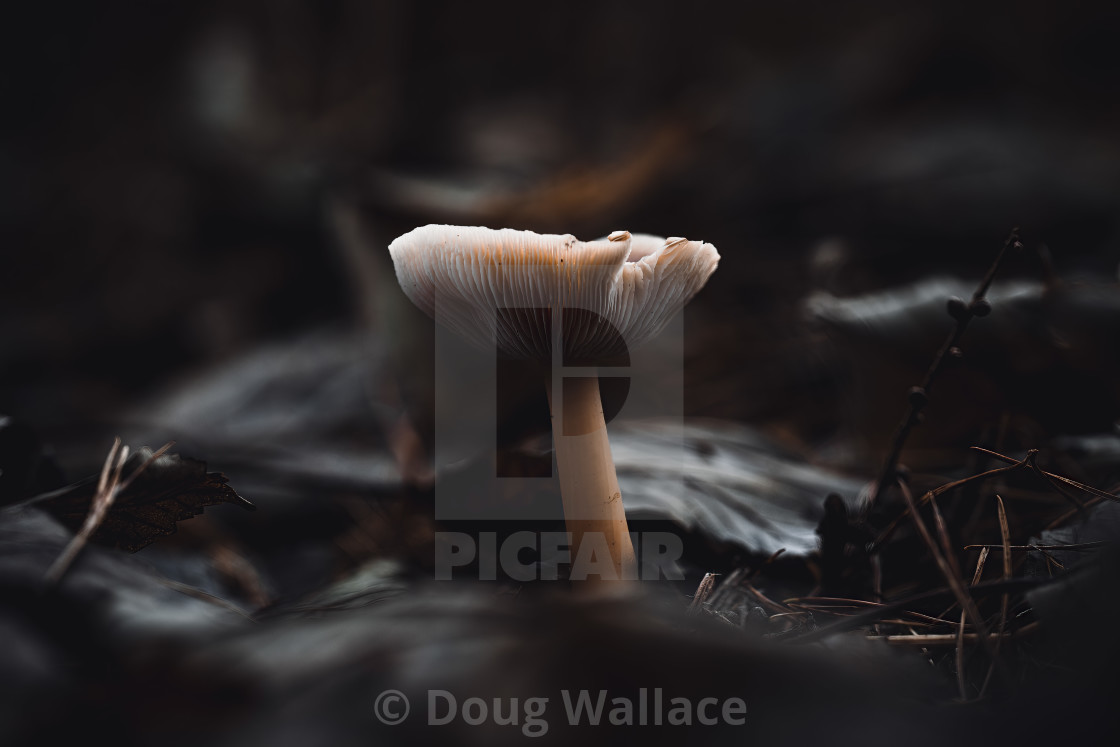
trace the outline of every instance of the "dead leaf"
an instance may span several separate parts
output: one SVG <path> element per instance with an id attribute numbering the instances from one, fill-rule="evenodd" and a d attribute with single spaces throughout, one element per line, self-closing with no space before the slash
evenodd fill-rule
<path id="1" fill-rule="evenodd" d="M 156 459 L 121 491 L 91 539 L 93 543 L 133 552 L 142 549 L 160 537 L 175 533 L 178 522 L 202 513 L 203 508 L 223 503 L 233 503 L 252 510 L 256 507 L 236 493 L 223 473 L 207 472 L 205 462 L 172 454 L 165 454 Z M 31 499 L 28 503 L 44 509 L 75 533 L 81 529 L 97 489 L 97 479 L 92 477 L 60 490 Z M 135 452 L 125 465 L 124 474 L 131 474 L 152 456 L 150 449 L 144 448 Z"/>

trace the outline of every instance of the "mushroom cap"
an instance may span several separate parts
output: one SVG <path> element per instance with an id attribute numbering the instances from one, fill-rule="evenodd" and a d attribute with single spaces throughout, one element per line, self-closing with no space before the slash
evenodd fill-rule
<path id="1" fill-rule="evenodd" d="M 556 331 L 562 334 L 564 359 L 591 361 L 625 354 L 659 333 L 673 316 L 701 289 L 716 268 L 720 256 L 712 244 L 673 237 L 666 239 L 619 230 L 600 240 L 582 242 L 569 235 L 539 234 L 527 231 L 427 224 L 397 238 L 388 246 L 402 290 L 420 309 L 479 348 L 496 349 L 506 357 L 545 360 L 550 357 Z M 558 316 L 563 322 L 559 331 L 550 321 Z"/>

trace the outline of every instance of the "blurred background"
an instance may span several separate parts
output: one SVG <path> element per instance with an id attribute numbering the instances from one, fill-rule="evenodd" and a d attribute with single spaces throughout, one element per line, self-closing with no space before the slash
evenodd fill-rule
<path id="1" fill-rule="evenodd" d="M 305 364 L 312 379 L 353 339 L 374 359 L 374 419 L 396 452 L 396 465 L 425 452 L 431 409 L 424 402 L 431 329 L 396 290 L 385 247 L 397 234 L 428 222 L 475 224 L 597 237 L 618 229 L 702 238 L 721 250 L 721 268 L 685 314 L 688 350 L 686 414 L 754 422 L 788 443 L 862 473 L 873 467 L 914 383 L 946 329 L 942 296 L 913 285 L 938 277 L 967 296 L 1012 227 L 1021 226 L 1025 248 L 1000 271 L 1012 299 L 977 335 L 969 376 L 944 385 L 966 404 L 915 436 L 915 449 L 957 448 L 1005 419 L 1031 438 L 1064 433 L 1109 433 L 1118 413 L 1117 267 L 1120 262 L 1120 106 L 1115 7 L 1030 3 L 783 3 L 567 2 L 542 9 L 519 2 L 182 2 L 27 4 L 11 11 L 2 33 L 4 119 L 0 127 L 0 410 L 34 425 L 71 465 L 96 466 L 111 432 L 193 380 L 271 344 L 301 341 L 282 365 Z M 179 399 L 180 425 L 204 405 Z M 1053 296 L 1071 283 L 1091 290 Z"/>
<path id="2" fill-rule="evenodd" d="M 1120 8 L 1108 3 L 582 1 L 557 3 L 360 0 L 105 0 L 6 7 L 0 40 L 0 504 L 13 503 L 98 471 L 113 436 L 203 459 L 261 511 L 215 507 L 136 556 L 88 547 L 54 597 L 41 595 L 42 576 L 70 535 L 41 511 L 0 513 L 0 627 L 16 656 L 0 658 L 0 733 L 62 734 L 73 723 L 109 726 L 116 744 L 197 743 L 232 725 L 227 744 L 369 744 L 377 690 L 462 683 L 495 694 L 537 693 L 588 661 L 599 667 L 571 681 L 638 687 L 665 674 L 691 694 L 749 691 L 754 735 L 773 744 L 898 733 L 939 745 L 984 732 L 978 727 L 942 735 L 962 710 L 918 708 L 955 697 L 953 655 L 898 657 L 849 637 L 834 648 L 783 646 L 781 635 L 834 618 L 827 609 L 787 611 L 772 601 L 809 593 L 893 600 L 943 583 L 923 544 L 905 525 L 874 567 L 862 550 L 872 535 L 846 513 L 876 473 L 907 398 L 952 326 L 945 299 L 970 296 L 1014 226 L 1024 247 L 1009 253 L 990 292 L 991 316 L 973 321 L 903 454 L 916 492 L 992 466 L 966 448 L 977 443 L 1018 456 L 1031 447 L 1054 472 L 1112 491 L 1120 484 Z M 684 312 L 687 464 L 698 478 L 668 482 L 656 427 L 612 425 L 612 446 L 634 527 L 675 531 L 686 540 L 685 577 L 662 607 L 599 608 L 531 584 L 432 583 L 432 324 L 399 292 L 386 248 L 394 237 L 425 223 L 484 225 L 598 237 L 619 229 L 711 241 L 723 256 L 717 273 Z M 1053 733 L 1069 742 L 1115 713 L 1104 686 L 1116 678 L 1114 555 L 1099 576 L 1049 586 L 1056 627 L 1042 593 L 1028 605 L 1074 653 L 1051 660 L 1033 648 L 1013 663 L 1046 686 L 969 717 L 999 728 L 1004 741 Z M 1116 539 L 1115 503 L 1098 506 L 1091 521 L 1044 532 L 1073 514 L 1054 491 L 1009 480 L 996 485 L 1009 502 L 1013 543 L 1062 544 Z M 955 541 L 999 542 L 995 499 L 976 488 L 943 503 Z M 542 422 L 538 408 L 510 408 L 502 446 L 518 446 Z M 728 573 L 711 604 L 683 608 L 707 571 Z M 551 457 L 525 448 L 508 453 L 508 475 Z M 991 675 L 982 655 L 965 667 L 975 697 Z M 1019 567 L 1025 576 L 1055 576 L 1048 557 Z M 430 744 L 424 729 L 400 730 L 397 743 Z M 679 743 L 678 732 L 658 732 L 651 744 Z M 979 562 L 960 551 L 964 579 Z M 447 739 L 479 740 L 465 725 Z"/>

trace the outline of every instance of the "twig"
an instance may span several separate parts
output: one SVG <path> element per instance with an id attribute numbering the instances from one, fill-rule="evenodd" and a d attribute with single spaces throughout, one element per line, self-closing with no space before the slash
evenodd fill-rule
<path id="1" fill-rule="evenodd" d="M 871 624 L 895 612 L 902 611 L 917 604 L 954 596 L 954 591 L 948 587 L 942 587 L 872 608 L 865 612 L 843 618 L 826 626 L 790 638 L 790 642 L 803 643 L 816 642 L 840 633 L 855 629 L 867 624 Z M 967 591 L 970 596 L 974 597 L 993 592 L 1014 592 L 1028 590 L 1053 583 L 1053 579 L 1018 577 L 1007 581 L 999 580 L 984 582 L 968 587 Z"/>
<path id="2" fill-rule="evenodd" d="M 129 448 L 122 445 L 121 439 L 116 437 L 102 467 L 95 494 L 91 501 L 89 511 L 81 528 L 47 570 L 44 581 L 48 588 L 55 586 L 64 574 L 100 524 L 116 497 L 116 489 L 120 482 L 121 471 L 128 456 Z"/>
<path id="3" fill-rule="evenodd" d="M 1065 570 L 1065 566 L 1055 558 L 1055 557 L 1045 550 L 1039 549 L 1039 551 L 1044 557 L 1047 561 L 1049 567 L 1051 564 L 1061 570 Z"/>
<path id="4" fill-rule="evenodd" d="M 979 544 L 967 545 L 962 549 L 967 550 L 980 548 L 986 550 L 1033 551 L 1043 552 L 1049 550 L 1078 551 L 1099 548 L 1110 543 L 1106 541 L 1095 541 L 1091 542 L 1063 545 L 1022 545 L 1018 546 L 1012 545 L 1005 548 L 1002 544 L 998 545 L 987 545 Z"/>
<path id="5" fill-rule="evenodd" d="M 717 610 L 723 609 L 726 602 L 726 598 L 736 589 L 747 573 L 744 568 L 737 568 L 732 571 L 718 584 L 708 600 L 709 608 Z"/>
<path id="6" fill-rule="evenodd" d="M 1012 577 L 1012 562 L 1010 550 L 1010 533 L 1008 520 L 1005 505 L 1001 496 L 996 495 L 998 517 L 1001 533 L 1001 541 L 1003 553 L 1003 577 L 1005 580 Z M 1004 599 L 1006 607 L 1007 596 L 1005 593 Z M 1004 614 L 1006 617 L 1006 608 Z"/>
<path id="7" fill-rule="evenodd" d="M 975 481 L 983 480 L 996 475 L 1010 472 L 1025 467 L 1025 462 L 1016 462 L 1009 466 L 997 468 L 948 483 L 929 491 L 919 500 L 918 505 L 922 505 L 947 492 Z M 900 515 L 890 522 L 886 528 L 879 534 L 869 548 L 868 552 L 873 554 L 891 537 L 901 521 L 909 515 L 910 509 L 906 507 Z"/>
<path id="8" fill-rule="evenodd" d="M 921 422 L 923 410 L 928 403 L 928 398 L 933 385 L 941 371 L 947 357 L 956 357 L 960 355 L 958 344 L 972 318 L 987 315 L 991 309 L 985 297 L 1010 247 L 1021 248 L 1017 226 L 1011 231 L 968 304 L 955 297 L 948 301 L 949 314 L 956 320 L 954 327 L 935 356 L 920 385 L 912 388 L 908 396 L 908 410 L 899 423 L 894 433 L 878 479 L 869 497 L 865 510 L 871 506 L 877 497 L 894 479 L 899 459 L 906 441 L 914 426 Z"/>
<path id="9" fill-rule="evenodd" d="M 167 578 L 159 578 L 158 581 L 165 586 L 174 590 L 193 597 L 225 608 L 253 622 L 258 620 L 235 604 L 213 594 Z"/>
<path id="10" fill-rule="evenodd" d="M 938 534 L 938 538 L 945 558 L 955 578 L 960 578 L 961 574 L 955 551 L 952 546 L 952 542 L 948 534 L 947 528 L 935 498 L 931 495 L 929 500 Z"/>
<path id="11" fill-rule="evenodd" d="M 785 604 L 792 608 L 824 612 L 830 614 L 843 614 L 834 611 L 845 607 L 820 604 L 820 602 L 842 602 L 850 608 L 862 607 L 865 609 L 873 607 L 883 607 L 887 604 L 863 600 L 825 597 L 800 597 L 785 600 Z M 903 614 L 916 618 L 923 622 L 919 624 L 954 624 L 950 620 L 913 611 L 903 611 Z M 904 624 L 915 624 L 912 620 Z"/>
<path id="12" fill-rule="evenodd" d="M 786 552 L 786 548 L 780 548 L 780 549 L 771 554 L 762 564 L 752 569 L 746 577 L 749 580 L 755 578 L 762 570 L 770 565 L 781 555 Z"/>
<path id="13" fill-rule="evenodd" d="M 925 647 L 930 646 L 948 646 L 957 644 L 962 639 L 966 642 L 974 642 L 979 640 L 979 636 L 974 633 L 967 633 L 962 636 L 955 634 L 927 634 L 876 636 L 867 636 L 868 640 L 882 640 L 890 644 L 897 645 Z M 1039 622 L 1032 622 L 1012 632 L 991 636 L 992 641 L 997 644 L 1005 638 L 1015 638 L 1031 634 L 1038 630 Z"/>
<path id="14" fill-rule="evenodd" d="M 1003 580 L 1012 578 L 1012 559 L 1010 549 L 1010 531 L 1004 502 L 1000 496 L 996 494 L 998 519 L 1000 526 L 1003 551 L 1002 559 L 1003 563 Z M 1009 595 L 1003 593 L 1001 601 L 1001 610 L 998 631 L 1000 637 L 1003 633 L 1006 625 L 1009 605 Z M 996 665 L 996 661 L 993 661 L 986 675 L 980 690 L 980 698 L 986 692 Z M 1001 641 L 998 637 L 995 643 L 996 652 L 998 656 Z"/>
<path id="15" fill-rule="evenodd" d="M 936 543 L 918 513 L 914 499 L 905 481 L 899 479 L 897 483 L 910 510 L 910 515 L 920 536 L 933 556 L 938 567 L 961 607 L 968 615 L 976 631 L 980 634 L 982 642 L 994 661 L 997 652 L 989 639 L 989 632 L 974 602 L 965 589 L 959 577 L 953 574 L 952 568 L 940 552 Z"/>
<path id="16" fill-rule="evenodd" d="M 715 586 L 715 581 L 717 574 L 706 572 L 698 587 L 688 608 L 688 612 L 694 614 L 702 610 L 704 603 L 712 593 Z"/>
<path id="17" fill-rule="evenodd" d="M 145 471 L 174 445 L 175 441 L 169 441 L 153 453 L 130 475 L 118 486 L 117 493 L 122 492 L 126 489 Z"/>
<path id="18" fill-rule="evenodd" d="M 1020 469 L 1029 468 L 1045 480 L 1056 490 L 1061 490 L 1055 482 L 1080 490 L 1098 498 L 1120 502 L 1120 496 L 1086 485 L 1063 476 L 1043 470 L 1033 462 L 1038 450 L 1029 450 L 1024 458 L 1020 460 L 981 447 L 973 446 L 972 450 L 985 454 L 992 458 L 1005 462 L 1009 466 L 996 468 L 942 485 L 924 494 L 917 505 L 922 505 L 947 492 L 972 482 Z M 901 522 L 911 512 L 907 506 L 900 515 L 891 521 L 871 544 L 868 549 L 869 554 L 875 554 L 893 534 Z M 1094 500 L 1079 502 L 1067 493 L 1061 491 L 1063 495 L 1074 503 L 1076 510 L 1062 516 L 1067 518 L 1094 504 Z M 1054 527 L 1058 522 L 1050 524 Z"/>
<path id="19" fill-rule="evenodd" d="M 1068 492 L 1058 480 L 1054 479 L 1042 470 L 1037 464 L 1037 458 L 1038 450 L 1034 449 L 1029 451 L 1026 460 L 1033 472 L 1046 482 L 1064 498 L 1072 504 L 1077 511 L 1083 513 L 1086 508 L 1085 504 L 1070 492 Z"/>
<path id="20" fill-rule="evenodd" d="M 786 613 L 791 612 L 791 608 L 773 601 L 759 591 L 754 585 L 749 582 L 744 582 L 744 588 L 754 595 L 763 606 L 768 608 L 777 613 Z"/>
<path id="21" fill-rule="evenodd" d="M 1063 476 L 1043 470 L 1037 470 L 1043 476 L 1103 499 L 1120 502 L 1120 496 L 1084 484 Z M 1037 449 L 1029 450 L 1024 460 L 1016 460 L 1011 457 L 973 445 L 972 449 L 982 452 L 994 458 L 1016 466 L 1027 464 L 1038 453 Z"/>
<path id="22" fill-rule="evenodd" d="M 48 569 L 44 577 L 44 581 L 47 588 L 55 586 L 65 574 L 81 551 L 100 526 L 117 497 L 122 492 L 155 461 L 172 447 L 174 442 L 169 442 L 155 452 L 130 475 L 122 481 L 122 473 L 129 456 L 129 446 L 122 446 L 121 439 L 117 436 L 103 465 L 95 494 L 91 500 L 90 507 L 83 525 Z"/>
<path id="23" fill-rule="evenodd" d="M 968 699 L 964 668 L 964 651 L 966 615 L 962 608 L 959 620 L 959 625 L 956 637 L 956 644 L 955 661 L 957 673 L 958 686 L 962 700 Z M 974 573 L 971 586 L 975 586 L 979 583 L 989 552 L 988 548 L 984 548 L 980 553 Z"/>

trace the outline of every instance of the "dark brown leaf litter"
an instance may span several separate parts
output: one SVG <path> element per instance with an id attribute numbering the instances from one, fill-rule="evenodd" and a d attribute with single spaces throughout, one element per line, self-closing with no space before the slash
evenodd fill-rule
<path id="1" fill-rule="evenodd" d="M 826 518 L 820 525 L 821 552 L 808 560 L 818 583 L 806 596 L 793 592 L 775 574 L 742 568 L 726 576 L 703 606 L 716 617 L 745 629 L 800 643 L 818 642 L 845 633 L 916 651 L 949 678 L 956 676 L 961 701 L 985 699 L 999 716 L 1004 739 L 1039 738 L 1043 708 L 1048 699 L 1070 708 L 1083 704 L 1103 705 L 1098 686 L 1110 679 L 1120 652 L 1107 632 L 1114 623 L 1117 596 L 1104 582 L 1115 578 L 1117 531 L 1113 515 L 1118 502 L 1114 457 L 1090 472 L 1039 431 L 1014 433 L 1020 439 L 1033 437 L 1041 448 L 1027 447 L 1022 457 L 1009 457 L 1007 422 L 971 452 L 959 448 L 959 462 L 971 462 L 950 472 L 958 479 L 913 472 L 898 462 L 911 432 L 922 423 L 926 408 L 952 414 L 968 410 L 946 390 L 931 400 L 930 387 L 947 357 L 955 357 L 965 324 L 972 316 L 986 316 L 991 306 L 980 304 L 1008 247 L 1018 243 L 1014 232 L 969 303 L 949 301 L 948 307 L 955 324 L 920 384 L 909 390 L 907 410 L 891 441 L 878 479 L 869 486 L 864 512 L 852 516 L 836 498 L 826 500 Z M 1049 393 L 1034 387 L 1030 398 L 1039 402 Z M 999 552 L 999 562 L 986 563 L 990 554 Z M 1077 733 L 1079 724 L 1065 724 L 1062 728 Z M 979 711 L 968 711 L 962 715 L 975 720 Z M 1107 404 L 1097 406 L 1107 416 Z"/>
<path id="2" fill-rule="evenodd" d="M 239 495 L 228 483 L 228 477 L 218 472 L 208 472 L 206 462 L 171 454 L 163 454 L 153 461 L 121 490 L 90 541 L 134 553 L 162 537 L 175 533 L 178 522 L 194 517 L 208 507 L 226 503 L 235 504 L 251 510 L 256 506 Z M 85 521 L 98 486 L 97 479 L 92 477 L 57 491 L 34 498 L 28 503 L 51 513 L 65 526 L 75 532 L 79 531 Z M 123 473 L 128 475 L 139 469 L 153 454 L 149 449 L 141 449 L 132 455 L 124 465 Z"/>

